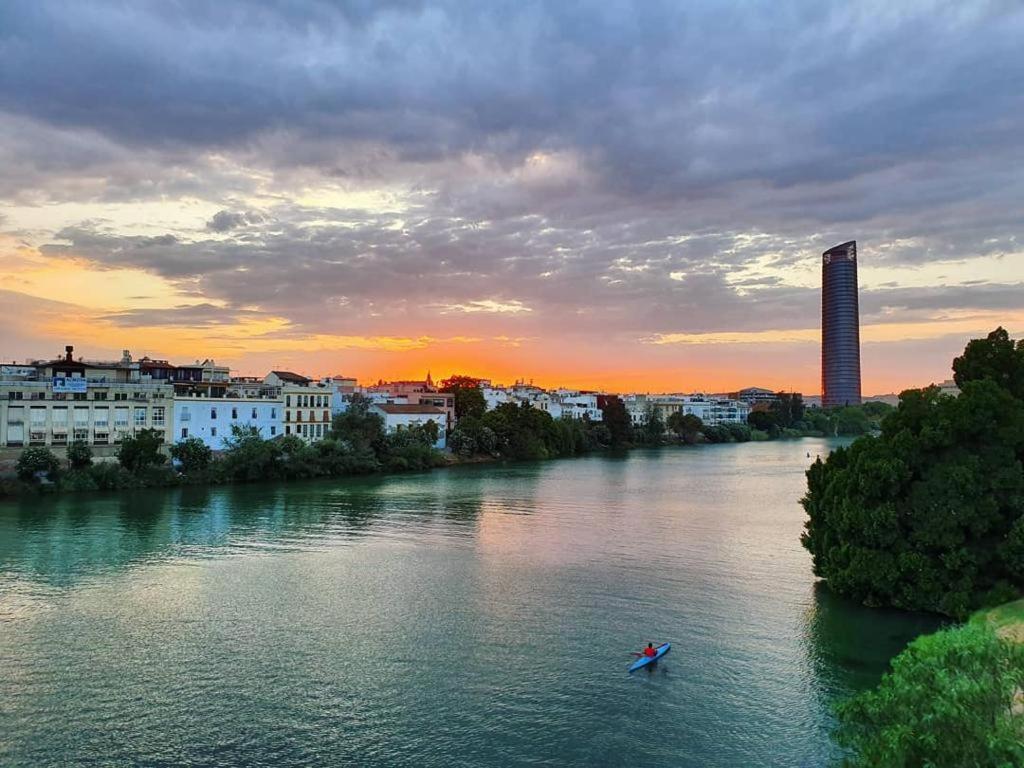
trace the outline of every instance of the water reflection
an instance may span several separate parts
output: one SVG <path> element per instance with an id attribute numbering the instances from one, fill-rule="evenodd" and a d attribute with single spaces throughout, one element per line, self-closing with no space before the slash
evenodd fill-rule
<path id="1" fill-rule="evenodd" d="M 804 637 L 809 660 L 814 670 L 813 678 L 823 699 L 831 700 L 876 685 L 891 659 L 905 648 L 907 644 L 921 634 L 932 632 L 942 626 L 944 620 L 936 615 L 866 607 L 832 593 L 823 581 L 813 584 L 813 601 L 805 616 Z"/>
<path id="2" fill-rule="evenodd" d="M 53 586 L 67 587 L 88 576 L 168 558 L 221 556 L 236 551 L 316 547 L 327 539 L 356 539 L 370 533 L 384 520 L 397 531 L 411 527 L 430 527 L 437 522 L 454 530 L 474 530 L 482 509 L 487 480 L 481 473 L 478 481 L 460 482 L 457 489 L 448 489 L 433 476 L 356 479 L 341 482 L 187 488 L 128 492 L 112 495 L 84 494 L 21 500 L 15 504 L 0 505 L 0 575 L 8 579 L 26 579 Z"/>

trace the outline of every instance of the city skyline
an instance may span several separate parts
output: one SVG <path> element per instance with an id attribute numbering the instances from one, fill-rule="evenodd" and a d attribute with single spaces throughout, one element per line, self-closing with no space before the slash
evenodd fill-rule
<path id="1" fill-rule="evenodd" d="M 844 5 L 756 4 L 737 11 L 714 4 L 607 3 L 587 9 L 527 2 L 476 9 L 453 3 L 312 4 L 301 10 L 232 2 L 159 8 L 42 2 L 0 8 L 0 164 L 0 308 L 8 321 L 0 345 L 3 360 L 50 355 L 69 341 L 92 357 L 117 357 L 122 349 L 167 359 L 213 358 L 248 376 L 280 368 L 377 380 L 452 373 L 619 391 L 728 391 L 751 385 L 816 394 L 820 377 L 820 254 L 834 243 L 860 241 L 861 367 L 865 396 L 949 379 L 949 361 L 967 341 L 1001 324 L 1017 335 L 1024 329 L 1024 264 L 1019 212 L 1024 193 L 1016 161 L 1024 143 L 1016 84 L 1024 74 L 1017 43 L 1024 32 L 1024 10 L 996 2 Z"/>

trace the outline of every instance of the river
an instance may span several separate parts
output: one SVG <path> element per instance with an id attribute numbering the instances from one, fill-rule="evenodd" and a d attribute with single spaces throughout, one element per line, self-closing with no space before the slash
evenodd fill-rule
<path id="1" fill-rule="evenodd" d="M 836 754 L 829 736 L 835 699 L 875 683 L 891 658 L 914 636 L 937 626 L 930 617 L 865 609 L 836 598 L 816 583 L 800 539 L 806 455 L 826 454 L 832 442 L 810 440 L 662 449 L 533 464 L 487 465 L 372 479 L 57 497 L 0 503 L 0 766 L 289 766 L 312 765 L 403 766 L 821 766 Z M 671 640 L 673 650 L 652 669 L 628 675 L 629 653 L 649 641 Z"/>

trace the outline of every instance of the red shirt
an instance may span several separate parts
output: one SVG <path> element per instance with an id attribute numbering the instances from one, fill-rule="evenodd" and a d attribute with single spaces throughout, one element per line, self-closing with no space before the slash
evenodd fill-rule
<path id="1" fill-rule="evenodd" d="M 656 655 L 656 650 L 652 647 L 647 647 L 644 651 L 644 655 L 648 657 L 652 657 Z"/>

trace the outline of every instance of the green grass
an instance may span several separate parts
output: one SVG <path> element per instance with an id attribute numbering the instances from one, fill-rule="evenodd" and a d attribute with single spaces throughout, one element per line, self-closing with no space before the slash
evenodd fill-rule
<path id="1" fill-rule="evenodd" d="M 1002 630 L 1015 637 L 1021 637 L 1024 633 L 1024 599 L 1014 601 L 989 609 L 982 610 L 972 616 L 971 623 L 987 623 L 998 632 Z"/>

